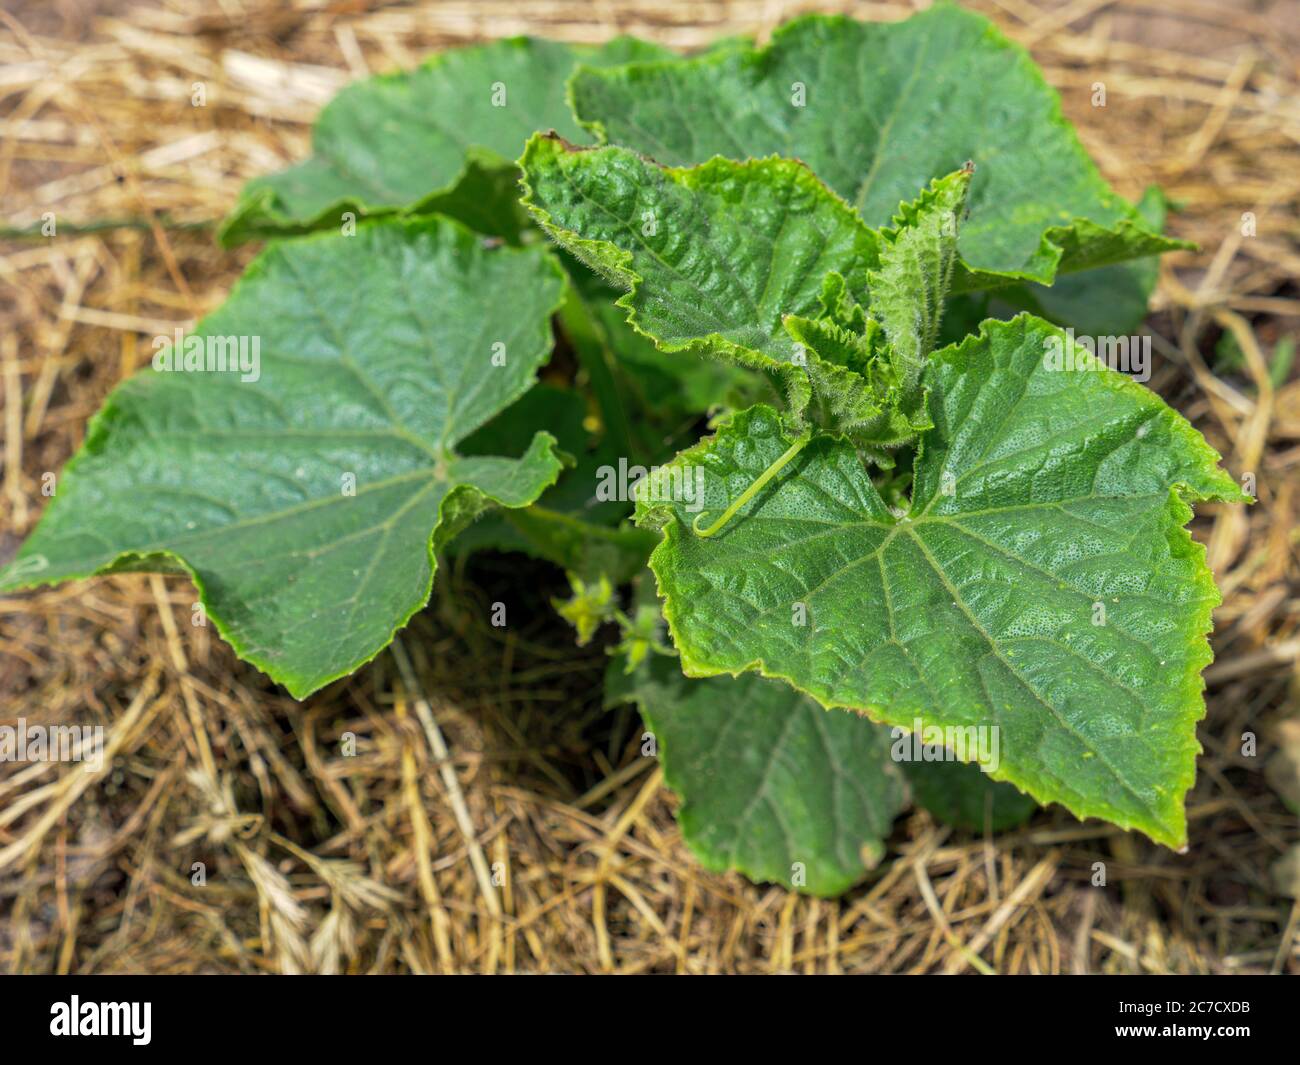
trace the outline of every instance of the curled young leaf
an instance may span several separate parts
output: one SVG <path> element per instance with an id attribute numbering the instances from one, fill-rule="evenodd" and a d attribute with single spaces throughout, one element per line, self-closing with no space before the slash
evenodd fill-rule
<path id="1" fill-rule="evenodd" d="M 785 315 L 815 315 L 827 273 L 840 273 L 852 293 L 865 291 L 867 271 L 878 263 L 878 236 L 800 162 L 771 158 L 735 164 L 722 158 L 690 170 L 665 169 L 622 148 L 580 149 L 553 136 L 536 136 L 529 143 L 522 160 L 526 187 L 525 203 L 543 228 L 569 251 L 628 292 L 619 301 L 633 327 L 652 338 L 661 349 L 711 356 L 770 373 L 781 381 L 796 415 L 808 405 L 809 389 L 804 356 L 782 326 Z"/>
<path id="2" fill-rule="evenodd" d="M 869 317 L 853 299 L 842 276 L 832 273 L 826 277 L 822 295 L 823 315 L 815 321 L 792 315 L 784 319 L 787 332 L 803 345 L 817 408 L 816 421 L 823 427 L 846 434 L 885 469 L 894 465 L 890 451 L 913 441 L 919 431 L 930 427 L 920 380 L 928 357 L 935 345 L 957 258 L 957 240 L 971 175 L 970 167 L 933 182 L 913 203 L 903 205 L 895 219 L 896 228 L 881 231 L 878 267 L 868 273 Z"/>

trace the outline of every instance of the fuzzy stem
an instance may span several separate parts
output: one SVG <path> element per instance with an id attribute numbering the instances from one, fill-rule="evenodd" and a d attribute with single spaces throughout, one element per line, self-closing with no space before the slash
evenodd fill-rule
<path id="1" fill-rule="evenodd" d="M 692 527 L 695 533 L 702 538 L 711 537 L 721 530 L 737 512 L 791 461 L 795 458 L 811 439 L 811 431 L 806 431 L 776 460 L 726 509 L 715 523 L 705 529 L 699 529 L 699 520 L 705 516 L 702 512 L 694 517 Z"/>

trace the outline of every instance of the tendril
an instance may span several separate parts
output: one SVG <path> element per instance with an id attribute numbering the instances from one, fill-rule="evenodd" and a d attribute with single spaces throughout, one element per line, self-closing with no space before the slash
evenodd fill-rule
<path id="1" fill-rule="evenodd" d="M 741 508 L 751 499 L 788 464 L 795 458 L 811 439 L 811 430 L 804 433 L 749 486 L 731 505 L 726 508 L 717 521 L 704 530 L 699 527 L 701 519 L 706 516 L 704 512 L 697 514 L 692 522 L 692 529 L 701 538 L 711 537 L 720 531 Z"/>

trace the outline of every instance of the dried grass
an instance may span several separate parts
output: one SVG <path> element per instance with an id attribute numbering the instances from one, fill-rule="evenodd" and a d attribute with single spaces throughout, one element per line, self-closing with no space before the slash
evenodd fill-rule
<path id="1" fill-rule="evenodd" d="M 601 649 L 575 650 L 546 607 L 560 575 L 513 559 L 486 557 L 444 573 L 433 603 L 402 639 L 410 661 L 391 655 L 298 706 L 191 620 L 194 591 L 183 579 L 108 577 L 0 601 L 0 723 L 102 723 L 116 757 L 98 774 L 71 765 L 0 765 L 0 966 L 12 972 L 1135 972 L 1300 972 L 1297 907 L 1270 885 L 1269 866 L 1300 837 L 1300 827 L 1260 771 L 1300 705 L 1300 556 L 1300 379 L 1270 386 L 1266 358 L 1300 318 L 1300 102 L 1296 90 L 1297 3 L 998 0 L 976 3 L 1034 51 L 1106 174 L 1130 198 L 1155 181 L 1184 207 L 1169 225 L 1203 250 L 1169 256 L 1148 324 L 1163 362 L 1151 384 L 1201 427 L 1237 474 L 1256 473 L 1261 501 L 1247 512 L 1206 507 L 1196 524 L 1222 585 L 1199 784 L 1190 799 L 1191 849 L 1179 856 L 1106 826 L 1045 810 L 1026 829 L 993 839 L 947 831 L 919 812 L 898 823 L 886 866 L 846 898 L 828 903 L 701 872 L 681 843 L 658 771 L 638 754 L 634 717 L 600 712 Z M 591 42 L 624 30 L 686 48 L 725 32 L 765 33 L 786 16 L 813 7 L 887 19 L 907 14 L 906 4 L 489 1 L 421 4 L 169 0 L 153 3 L 17 2 L 0 23 L 0 223 L 28 228 L 55 211 L 60 235 L 0 244 L 0 374 L 4 443 L 0 559 L 8 558 L 41 511 L 43 475 L 60 470 L 107 391 L 147 359 L 148 339 L 215 307 L 251 253 L 218 251 L 210 231 L 247 178 L 303 156 L 316 109 L 348 78 L 412 63 L 433 48 L 522 31 Z M 1239 369 L 1215 368 L 1214 345 L 1227 330 L 1245 356 Z M 510 601 L 512 628 L 487 625 L 488 603 Z M 1259 757 L 1241 755 L 1244 731 L 1260 734 Z M 1107 862 L 1109 887 L 1089 886 L 1095 861 Z M 194 81 L 206 84 L 207 107 L 189 106 Z M 1096 81 L 1106 83 L 1107 107 L 1088 106 Z M 1257 236 L 1241 236 L 1242 212 L 1256 214 Z M 1282 761 L 1277 787 L 1296 784 Z"/>

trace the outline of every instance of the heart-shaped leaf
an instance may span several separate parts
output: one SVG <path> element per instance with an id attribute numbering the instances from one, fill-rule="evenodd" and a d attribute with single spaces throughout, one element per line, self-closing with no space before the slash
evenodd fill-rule
<path id="1" fill-rule="evenodd" d="M 695 677 L 754 670 L 789 681 L 826 705 L 858 708 L 884 723 L 998 730 L 1001 759 L 990 775 L 1083 816 L 1098 816 L 1176 847 L 1185 843 L 1184 795 L 1193 780 L 1211 611 L 1220 600 L 1202 550 L 1184 530 L 1195 499 L 1245 500 L 1206 442 L 1157 396 L 1068 345 L 1065 335 L 1043 321 L 1022 316 L 933 355 L 925 373 L 934 427 L 921 435 L 911 505 L 902 514 L 887 508 L 851 443 L 821 434 L 707 540 L 691 531 L 698 516 L 677 502 L 638 500 L 638 520 L 664 525 L 664 539 L 650 559 L 685 672 Z M 712 438 L 678 456 L 677 465 L 703 468 L 706 516 L 735 504 L 796 442 L 771 408 L 756 407 L 735 416 Z"/>
<path id="2" fill-rule="evenodd" d="M 562 469 L 549 433 L 538 433 L 521 459 L 460 455 L 456 445 L 529 388 L 551 349 L 550 316 L 559 305 L 563 274 L 545 250 L 484 249 L 479 239 L 453 222 L 436 220 L 363 226 L 355 237 L 321 236 L 272 245 L 252 265 L 227 302 L 177 347 L 160 349 L 154 365 L 119 386 L 93 421 L 82 449 L 61 475 L 55 499 L 12 565 L 0 575 L 0 591 L 126 569 L 183 570 L 192 576 L 211 620 L 236 651 L 301 697 L 370 660 L 429 598 L 437 548 L 491 502 L 518 508 L 534 501 Z M 233 371 L 214 368 L 242 351 Z"/>

